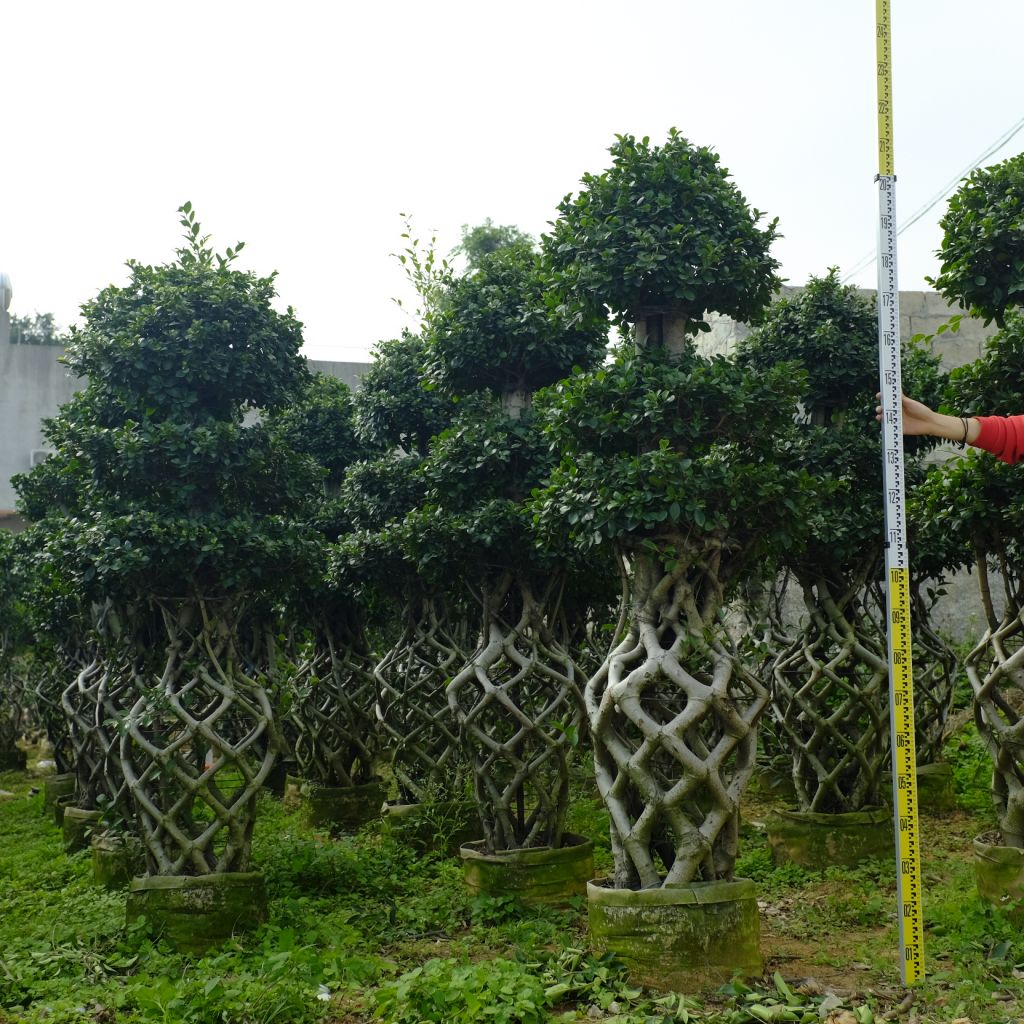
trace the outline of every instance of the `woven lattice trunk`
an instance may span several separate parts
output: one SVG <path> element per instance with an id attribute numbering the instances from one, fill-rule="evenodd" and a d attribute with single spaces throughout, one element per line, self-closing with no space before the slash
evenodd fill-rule
<path id="1" fill-rule="evenodd" d="M 880 804 L 881 776 L 889 761 L 888 668 L 884 608 L 861 578 L 839 582 L 821 576 L 802 580 L 806 617 L 797 637 L 779 654 L 774 665 L 773 716 L 791 751 L 793 777 L 798 805 L 801 810 L 828 813 L 855 811 Z"/>
<path id="2" fill-rule="evenodd" d="M 1001 616 L 996 613 L 991 595 L 989 569 L 984 555 L 977 557 L 977 574 L 989 627 L 965 660 L 965 668 L 974 696 L 974 715 L 978 730 L 993 761 L 992 793 L 1004 845 L 1024 849 L 1024 579 L 1003 562 L 1000 568 L 1004 588 L 1005 606 Z"/>
<path id="3" fill-rule="evenodd" d="M 300 774 L 309 781 L 332 787 L 354 786 L 367 783 L 374 777 L 379 749 L 379 730 L 375 715 L 376 683 L 373 672 L 374 663 L 360 630 L 321 622 L 308 669 L 296 686 L 289 715 L 294 734 L 294 755 Z"/>
<path id="4" fill-rule="evenodd" d="M 120 757 L 119 725 L 135 701 L 141 687 L 135 672 L 134 660 L 127 645 L 121 645 L 116 649 L 103 655 L 99 653 L 78 674 L 62 695 L 62 704 L 67 718 L 77 780 L 76 805 L 83 809 L 104 809 L 110 820 L 126 821 L 131 817 L 131 806 Z"/>
<path id="5" fill-rule="evenodd" d="M 737 851 L 739 801 L 755 767 L 757 722 L 769 700 L 768 688 L 741 663 L 718 614 L 721 597 L 714 566 L 717 558 L 690 560 L 681 557 L 670 571 L 663 568 L 660 559 L 644 553 L 633 558 L 630 615 L 625 635 L 586 687 L 586 701 L 594 747 L 597 783 L 610 815 L 616 888 L 637 889 L 731 878 Z"/>
<path id="6" fill-rule="evenodd" d="M 933 764 L 940 761 L 955 695 L 957 657 L 950 645 L 932 628 L 929 605 L 920 594 L 920 588 L 916 586 L 913 599 L 912 612 L 915 743 L 917 765 Z"/>
<path id="7" fill-rule="evenodd" d="M 464 623 L 452 622 L 441 599 L 429 596 L 420 596 L 409 601 L 403 613 L 404 630 L 400 638 L 375 666 L 380 726 L 392 751 L 392 768 L 398 785 L 400 802 L 413 803 L 448 798 L 459 795 L 464 767 L 458 735 L 458 726 L 451 712 L 446 693 L 448 682 L 467 659 Z"/>
<path id="8" fill-rule="evenodd" d="M 74 771 L 75 763 L 70 731 L 70 723 L 62 703 L 63 694 L 69 677 L 73 680 L 84 664 L 73 656 L 58 652 L 57 659 L 43 666 L 34 687 L 35 705 L 41 723 L 52 749 L 57 772 L 62 774 Z"/>
<path id="9" fill-rule="evenodd" d="M 559 579 L 548 579 L 544 593 L 537 597 L 529 580 L 509 571 L 485 587 L 482 593 L 482 640 L 477 650 L 451 681 L 446 694 L 459 727 L 461 742 L 473 766 L 475 798 L 488 852 L 561 846 L 569 800 L 570 760 L 581 731 L 583 711 L 577 668 L 551 626 L 558 620 Z"/>
<path id="10" fill-rule="evenodd" d="M 262 676 L 239 655 L 238 637 L 245 628 L 256 628 L 244 622 L 243 608 L 237 602 L 196 600 L 164 605 L 161 609 L 166 641 L 163 668 L 154 684 L 144 688 L 128 711 L 121 741 L 121 761 L 147 855 L 147 868 L 150 875 L 199 875 L 248 871 L 257 795 L 272 767 L 279 748 L 276 725 Z"/>

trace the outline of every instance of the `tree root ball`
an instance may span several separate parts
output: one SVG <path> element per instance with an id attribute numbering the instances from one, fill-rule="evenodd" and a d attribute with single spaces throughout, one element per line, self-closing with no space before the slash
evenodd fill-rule
<path id="1" fill-rule="evenodd" d="M 566 905 L 571 898 L 586 894 L 588 881 L 594 874 L 593 843 L 582 836 L 566 833 L 559 849 L 544 847 L 486 853 L 482 841 L 468 844 L 460 848 L 466 885 L 472 895 L 514 896 L 529 904 Z"/>
<path id="2" fill-rule="evenodd" d="M 176 950 L 183 953 L 200 954 L 225 941 L 237 932 L 251 930 L 266 922 L 268 916 L 267 897 L 263 875 L 259 871 L 192 876 L 159 876 L 135 878 L 130 883 L 125 917 L 130 924 L 142 918 Z"/>
<path id="3" fill-rule="evenodd" d="M 746 878 L 727 882 L 699 882 L 641 890 L 613 889 L 602 880 L 587 883 L 589 925 L 593 948 L 599 952 L 612 952 L 624 962 L 634 983 L 683 992 L 693 992 L 718 986 L 731 980 L 736 973 L 749 977 L 759 977 L 764 969 L 759 947 L 760 923 L 754 883 Z"/>

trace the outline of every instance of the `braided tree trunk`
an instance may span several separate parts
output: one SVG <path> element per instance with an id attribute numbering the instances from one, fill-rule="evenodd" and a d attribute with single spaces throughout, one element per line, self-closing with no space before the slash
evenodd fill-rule
<path id="1" fill-rule="evenodd" d="M 543 596 L 537 599 L 528 580 L 509 570 L 482 591 L 483 631 L 481 645 L 448 685 L 447 698 L 459 726 L 461 741 L 473 765 L 476 801 L 488 853 L 538 847 L 560 848 L 569 801 L 570 759 L 584 719 L 576 665 L 549 625 L 556 620 L 560 580 L 552 580 Z"/>
<path id="2" fill-rule="evenodd" d="M 821 576 L 802 580 L 807 619 L 797 638 L 777 657 L 773 670 L 775 686 L 772 702 L 773 714 L 791 750 L 794 786 L 800 810 L 827 813 L 857 811 L 880 803 L 881 774 L 889 762 L 888 671 L 884 612 L 860 578 L 838 584 Z"/>
<path id="3" fill-rule="evenodd" d="M 165 664 L 156 685 L 139 694 L 129 710 L 121 743 L 121 759 L 146 851 L 148 872 L 152 875 L 196 875 L 249 871 L 252 829 L 255 821 L 256 797 L 272 767 L 279 747 L 275 722 L 262 678 L 244 670 L 236 639 L 243 619 L 241 606 L 233 602 L 195 600 L 160 607 L 166 635 Z"/>
<path id="4" fill-rule="evenodd" d="M 657 557 L 642 553 L 634 558 L 629 622 L 626 634 L 586 687 L 586 703 L 593 737 L 597 783 L 610 814 L 616 888 L 635 889 L 731 878 L 737 852 L 739 801 L 754 769 L 756 753 L 756 723 L 770 699 L 767 688 L 741 664 L 719 616 L 723 591 L 718 573 L 720 550 L 704 560 L 681 541 L 679 558 L 669 571 Z"/>
<path id="5" fill-rule="evenodd" d="M 456 624 L 454 629 L 440 599 L 422 595 L 409 601 L 403 613 L 405 629 L 401 637 L 376 665 L 374 675 L 377 685 L 380 726 L 393 751 L 392 767 L 398 784 L 400 802 L 413 803 L 436 799 L 440 794 L 457 795 L 461 790 L 460 777 L 463 766 L 457 725 L 449 707 L 446 689 L 451 676 L 466 662 L 466 642 Z"/>
<path id="6" fill-rule="evenodd" d="M 289 716 L 294 732 L 294 754 L 301 776 L 309 781 L 330 787 L 358 786 L 369 782 L 374 778 L 380 736 L 375 716 L 376 684 L 373 672 L 374 665 L 360 630 L 347 627 L 337 628 L 323 622 L 318 631 L 316 649 L 304 681 L 297 686 Z"/>
<path id="7" fill-rule="evenodd" d="M 52 748 L 57 774 L 71 773 L 74 769 L 74 753 L 70 732 L 70 724 L 64 709 L 62 701 L 67 675 L 76 676 L 83 666 L 57 652 L 56 659 L 42 667 L 34 690 L 36 709 L 48 741 Z"/>
<path id="8" fill-rule="evenodd" d="M 117 644 L 114 649 L 103 654 L 97 653 L 93 660 L 79 672 L 62 696 L 62 704 L 67 718 L 77 780 L 76 806 L 87 810 L 103 809 L 112 823 L 128 821 L 133 816 L 120 756 L 120 725 L 141 691 L 141 684 L 137 678 L 131 648 L 125 644 Z"/>
<path id="9" fill-rule="evenodd" d="M 978 730 L 993 761 L 993 797 L 1004 845 L 1024 849 L 1024 577 L 1013 570 L 1005 559 L 999 559 L 999 570 L 1004 586 L 1005 607 L 1002 615 L 997 615 L 992 598 L 988 560 L 980 552 L 976 561 L 979 585 L 988 623 L 987 630 L 965 660 L 965 668 L 974 696 L 974 715 Z"/>
<path id="10" fill-rule="evenodd" d="M 916 761 L 919 766 L 937 763 L 941 758 L 954 699 L 957 661 L 956 653 L 945 640 L 932 629 L 929 606 L 915 586 L 912 611 L 915 742 Z"/>

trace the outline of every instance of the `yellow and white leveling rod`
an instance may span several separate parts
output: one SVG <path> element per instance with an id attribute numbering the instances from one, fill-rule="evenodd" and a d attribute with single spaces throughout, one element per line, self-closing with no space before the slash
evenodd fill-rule
<path id="1" fill-rule="evenodd" d="M 882 406 L 888 641 L 890 680 L 890 734 L 892 738 L 892 767 L 901 976 L 906 986 L 920 982 L 924 975 L 923 923 L 915 741 L 910 604 L 910 576 L 906 529 L 905 478 L 902 425 L 899 294 L 897 276 L 897 234 L 895 208 L 890 0 L 876 0 L 879 189 L 878 312 L 881 402 Z"/>

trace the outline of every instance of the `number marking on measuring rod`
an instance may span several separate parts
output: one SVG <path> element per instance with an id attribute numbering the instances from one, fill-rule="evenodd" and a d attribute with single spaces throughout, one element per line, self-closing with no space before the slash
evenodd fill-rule
<path id="1" fill-rule="evenodd" d="M 884 484 L 886 540 L 886 579 L 894 822 L 896 854 L 901 973 L 904 984 L 913 985 L 924 978 L 923 916 L 918 817 L 910 607 L 910 570 L 906 535 L 905 476 L 902 429 L 899 297 L 897 271 L 890 8 L 892 0 L 876 0 L 879 190 L 878 310 L 881 401 L 883 410 Z"/>

